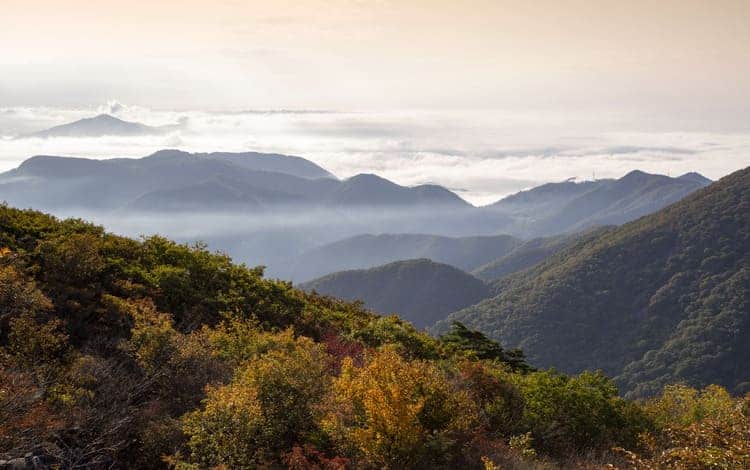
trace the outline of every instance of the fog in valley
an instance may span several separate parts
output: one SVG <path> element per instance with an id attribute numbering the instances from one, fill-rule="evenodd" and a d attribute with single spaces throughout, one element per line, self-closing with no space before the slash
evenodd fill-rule
<path id="1" fill-rule="evenodd" d="M 112 102 L 92 109 L 7 108 L 0 112 L 5 136 L 0 143 L 0 160 L 7 171 L 0 176 L 0 198 L 13 206 L 40 209 L 59 216 L 87 219 L 121 235 L 136 236 L 162 235 L 187 243 L 203 242 L 250 266 L 264 265 L 268 276 L 301 282 L 338 269 L 365 268 L 391 261 L 426 256 L 451 260 L 434 247 L 439 243 L 478 247 L 477 237 L 508 235 L 523 240 L 558 234 L 573 234 L 592 227 L 622 223 L 654 211 L 681 198 L 742 163 L 739 155 L 750 146 L 750 138 L 744 133 L 674 133 L 654 128 L 646 132 L 627 120 L 568 122 L 561 116 L 510 115 L 497 112 L 435 112 L 239 111 L 235 112 L 159 111 Z M 369 234 L 420 234 L 423 239 L 394 239 L 374 249 L 369 241 L 349 238 Z M 501 253 L 490 252 L 481 261 L 488 263 Z M 704 176 L 680 177 L 698 169 Z M 535 188 L 518 196 L 508 195 Z M 722 159 L 710 158 L 720 151 Z M 74 157 L 52 158 L 34 155 Z"/>
<path id="2" fill-rule="evenodd" d="M 358 209 L 356 213 L 330 209 L 313 209 L 306 207 L 285 207 L 261 214 L 237 212 L 215 213 L 181 212 L 102 212 L 79 208 L 53 209 L 49 212 L 62 217 L 80 218 L 102 225 L 112 232 L 132 237 L 160 235 L 185 243 L 206 242 L 210 249 L 224 251 L 237 261 L 253 266 L 264 264 L 267 276 L 301 282 L 312 278 L 301 273 L 310 271 L 317 272 L 314 267 L 300 266 L 297 257 L 317 247 L 360 234 L 403 233 L 444 235 L 452 237 L 493 234 L 503 230 L 500 223 L 481 225 L 478 220 L 479 214 L 473 216 L 462 213 L 443 212 L 438 215 L 432 210 L 366 208 Z"/>

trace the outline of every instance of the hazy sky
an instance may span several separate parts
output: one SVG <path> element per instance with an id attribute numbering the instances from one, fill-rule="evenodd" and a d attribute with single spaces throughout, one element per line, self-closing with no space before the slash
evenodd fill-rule
<path id="1" fill-rule="evenodd" d="M 750 117 L 750 0 L 515 1 L 369 0 L 210 0 L 2 0 L 0 7 L 0 106 L 74 106 L 101 103 L 114 98 L 136 105 L 174 109 L 319 108 L 333 109 L 460 108 L 548 109 L 637 112 L 645 116 L 673 116 L 677 119 L 699 118 L 729 129 Z"/>
<path id="2" fill-rule="evenodd" d="M 194 151 L 271 151 L 308 157 L 342 177 L 370 171 L 408 185 L 432 182 L 447 186 L 474 203 L 486 203 L 528 186 L 569 178 L 618 177 L 635 168 L 674 175 L 697 170 L 714 179 L 750 164 L 750 0 L 493 0 L 460 1 L 410 0 L 0 0 L 0 172 L 38 153 L 92 157 L 143 156 L 168 146 Z M 13 137 L 103 112 L 156 126 L 187 119 L 187 128 L 160 137 L 66 139 L 17 139 Z M 266 110 L 334 110 L 330 113 L 256 113 Z"/>

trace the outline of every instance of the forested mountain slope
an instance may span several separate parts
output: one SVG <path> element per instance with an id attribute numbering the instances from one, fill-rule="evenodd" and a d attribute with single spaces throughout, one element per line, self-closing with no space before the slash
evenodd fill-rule
<path id="1" fill-rule="evenodd" d="M 636 395 L 654 394 L 663 384 L 683 381 L 695 385 L 722 383 L 739 394 L 750 390 L 750 373 L 745 365 L 750 357 L 750 172 L 749 168 L 732 174 L 675 204 L 656 213 L 574 244 L 531 270 L 499 281 L 500 295 L 454 314 L 434 329 L 442 332 L 453 319 L 483 331 L 507 345 L 523 348 L 535 365 L 571 372 L 599 368 L 617 378 L 623 389 Z"/>
<path id="2" fill-rule="evenodd" d="M 665 462 L 695 467 L 745 468 L 750 464 L 748 404 L 716 386 L 699 391 L 681 387 L 666 389 L 661 398 L 641 404 L 620 398 L 613 383 L 601 374 L 566 375 L 529 367 L 520 351 L 503 349 L 499 344 L 457 323 L 439 340 L 419 332 L 396 316 L 380 317 L 347 302 L 302 292 L 285 283 L 263 279 L 261 270 L 233 264 L 228 257 L 156 237 L 134 240 L 116 236 L 79 220 L 59 220 L 41 213 L 0 207 L 0 467 L 18 469 L 61 468 L 221 468 L 378 469 L 599 468 L 603 466 L 661 468 Z"/>
<path id="3" fill-rule="evenodd" d="M 476 303 L 490 295 L 490 289 L 482 281 L 452 266 L 431 261 L 426 259 L 400 261 L 369 269 L 344 271 L 331 274 L 300 285 L 302 289 L 352 301 L 361 300 L 367 308 L 384 314 L 396 313 L 419 328 L 429 326 L 454 311 Z"/>
<path id="4" fill-rule="evenodd" d="M 491 281 L 499 279 L 513 273 L 527 269 L 541 262 L 561 250 L 566 246 L 574 242 L 575 237 L 567 235 L 557 235 L 559 236 L 536 238 L 522 243 L 514 248 L 509 252 L 490 262 L 482 265 L 470 272 L 477 277 L 486 281 Z"/>

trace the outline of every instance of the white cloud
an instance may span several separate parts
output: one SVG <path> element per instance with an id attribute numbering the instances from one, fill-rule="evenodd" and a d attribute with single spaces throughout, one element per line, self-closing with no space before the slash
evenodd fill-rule
<path id="1" fill-rule="evenodd" d="M 643 130 L 634 121 L 614 116 L 578 116 L 488 111 L 414 112 L 401 111 L 373 113 L 298 111 L 276 111 L 216 112 L 155 110 L 123 104 L 114 100 L 101 107 L 60 109 L 56 108 L 0 108 L 0 164 L 0 170 L 11 169 L 28 157 L 39 154 L 83 156 L 97 158 L 144 156 L 166 147 L 195 151 L 255 151 L 293 154 L 315 161 L 342 178 L 365 172 L 373 172 L 404 185 L 436 183 L 455 190 L 473 204 L 489 203 L 507 194 L 535 185 L 569 178 L 618 177 L 634 169 L 675 175 L 690 171 L 698 171 L 711 178 L 717 178 L 750 164 L 750 134 Z M 112 113 L 123 119 L 152 125 L 187 124 L 167 136 L 80 138 L 16 139 L 7 138 L 94 115 L 102 111 Z"/>

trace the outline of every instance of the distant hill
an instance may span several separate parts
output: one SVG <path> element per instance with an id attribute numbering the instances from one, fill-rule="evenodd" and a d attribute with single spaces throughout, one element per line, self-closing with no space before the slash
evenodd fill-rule
<path id="1" fill-rule="evenodd" d="M 436 185 L 403 186 L 368 173 L 341 180 L 314 163 L 300 157 L 257 153 L 189 153 L 177 150 L 163 150 L 142 158 L 116 158 L 103 160 L 50 156 L 33 156 L 13 170 L 0 174 L 0 200 L 17 207 L 28 207 L 68 216 L 73 215 L 91 218 L 130 236 L 158 232 L 188 243 L 200 239 L 250 265 L 266 265 L 268 275 L 300 282 L 341 270 L 367 268 L 394 261 L 424 257 L 470 271 L 505 256 L 514 245 L 504 243 L 514 236 L 526 239 L 563 233 L 575 233 L 598 224 L 618 224 L 658 208 L 702 186 L 699 175 L 685 175 L 679 178 L 632 173 L 647 181 L 635 184 L 627 178 L 602 182 L 551 184 L 517 194 L 489 207 L 474 207 L 449 190 Z M 365 234 L 431 234 L 387 239 L 354 239 L 337 245 L 333 242 Z M 501 274 L 519 262 L 519 269 L 545 253 L 539 251 L 507 260 Z M 491 239 L 498 234 L 509 234 L 505 241 Z M 633 186 L 646 189 L 620 191 Z M 461 237 L 459 242 L 444 237 Z"/>
<path id="2" fill-rule="evenodd" d="M 308 179 L 327 178 L 336 179 L 336 176 L 320 166 L 308 160 L 301 157 L 277 154 L 250 152 L 235 153 L 227 152 L 195 153 L 189 153 L 172 149 L 157 151 L 156 153 L 150 156 L 163 162 L 171 160 L 179 164 L 187 157 L 204 158 L 209 160 L 222 161 L 250 170 L 257 171 L 281 173 Z"/>
<path id="3" fill-rule="evenodd" d="M 457 196 L 442 188 L 420 186 L 412 188 L 401 186 L 371 175 L 362 175 L 340 181 L 324 169 L 305 159 L 277 154 L 242 153 L 189 153 L 167 149 L 140 159 L 119 159 L 100 160 L 47 156 L 39 156 L 28 159 L 15 169 L 0 175 L 0 197 L 15 205 L 47 209 L 60 207 L 153 210 L 258 210 L 272 205 L 287 204 L 340 207 L 383 206 L 439 206 L 465 208 L 472 207 Z"/>
<path id="4" fill-rule="evenodd" d="M 635 395 L 653 395 L 663 384 L 683 381 L 693 385 L 722 384 L 739 393 L 750 392 L 750 373 L 745 365 L 750 359 L 750 167 L 725 178 L 652 215 L 580 240 L 530 270 L 500 280 L 495 287 L 501 294 L 453 314 L 434 328 L 435 332 L 446 331 L 450 321 L 458 320 L 473 328 L 478 328 L 509 347 L 522 347 L 534 365 L 570 371 L 599 368 L 616 377 L 623 390 Z"/>
<path id="5" fill-rule="evenodd" d="M 469 204 L 452 192 L 442 187 L 433 185 L 423 185 L 412 187 L 404 187 L 372 174 L 360 174 L 345 180 L 326 197 L 329 202 L 335 204 L 341 204 L 367 206 L 415 205 L 424 203 L 451 206 L 465 207 Z"/>
<path id="6" fill-rule="evenodd" d="M 362 174 L 341 180 L 314 163 L 299 157 L 256 153 L 189 153 L 176 150 L 163 150 L 143 158 L 118 158 L 103 160 L 49 156 L 32 157 L 13 170 L 0 174 L 0 198 L 13 205 L 48 210 L 97 210 L 249 212 L 277 211 L 281 206 L 299 211 L 307 218 L 311 209 L 329 211 L 339 226 L 348 225 L 320 243 L 363 233 L 429 233 L 454 236 L 507 234 L 527 238 L 577 232 L 593 226 L 624 223 L 674 202 L 706 184 L 707 180 L 696 173 L 674 178 L 635 171 L 618 180 L 577 183 L 551 183 L 510 196 L 488 207 L 474 207 L 446 188 L 434 185 L 402 186 L 372 174 Z M 404 257 L 374 259 L 376 265 Z M 342 267 L 366 267 L 374 264 L 349 264 Z M 470 270 L 478 267 L 465 263 L 458 266 Z M 482 263 L 490 262 L 494 258 L 484 257 Z"/>
<path id="7" fill-rule="evenodd" d="M 595 181 L 551 183 L 512 195 L 486 207 L 488 210 L 500 212 L 516 219 L 516 230 L 512 233 L 526 233 L 532 236 L 539 236 L 578 231 L 598 225 L 618 225 L 651 213 L 677 201 L 689 194 L 710 184 L 710 180 L 696 173 L 690 173 L 677 178 L 651 174 L 635 170 L 618 179 L 608 179 Z"/>
<path id="8" fill-rule="evenodd" d="M 60 137 L 91 137 L 114 136 L 127 136 L 156 135 L 165 133 L 179 128 L 179 124 L 155 127 L 135 122 L 125 121 L 107 114 L 102 114 L 95 117 L 81 119 L 77 121 L 57 126 L 21 137 L 35 137 L 39 138 Z"/>
<path id="9" fill-rule="evenodd" d="M 313 291 L 347 300 L 362 300 L 367 308 L 385 314 L 396 313 L 416 326 L 421 328 L 427 326 L 444 317 L 451 312 L 475 303 L 489 295 L 489 288 L 480 280 L 454 267 L 424 259 L 416 259 L 396 262 L 365 270 L 342 271 L 300 285 L 303 290 Z"/>
<path id="10" fill-rule="evenodd" d="M 421 234 L 384 234 L 376 235 L 366 234 L 348 238 L 304 252 L 289 263 L 289 270 L 286 277 L 295 280 L 309 280 L 322 275 L 344 270 L 368 268 L 399 260 L 425 258 L 441 263 L 445 263 L 466 271 L 470 271 L 490 261 L 505 255 L 523 242 L 519 239 L 506 235 L 491 236 L 449 237 Z"/>

